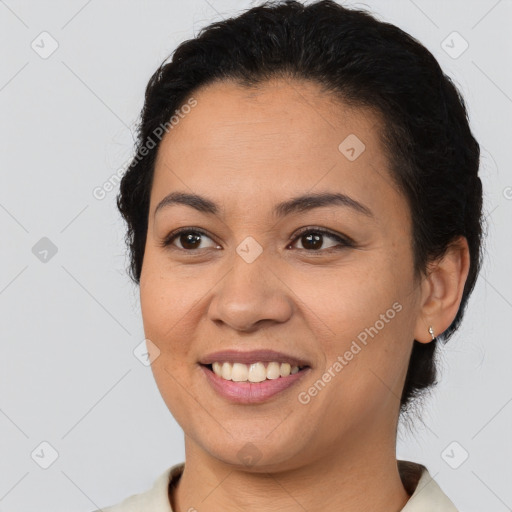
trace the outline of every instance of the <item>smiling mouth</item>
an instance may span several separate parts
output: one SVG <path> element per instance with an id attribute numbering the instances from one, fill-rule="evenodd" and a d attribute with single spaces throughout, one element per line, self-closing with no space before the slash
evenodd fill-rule
<path id="1" fill-rule="evenodd" d="M 227 381 L 256 383 L 271 380 L 276 380 L 290 376 L 305 370 L 310 366 L 293 366 L 289 363 L 282 363 L 273 361 L 269 362 L 257 362 L 249 364 L 241 363 L 237 362 L 233 363 L 220 361 L 209 364 L 200 364 L 219 377 Z"/>

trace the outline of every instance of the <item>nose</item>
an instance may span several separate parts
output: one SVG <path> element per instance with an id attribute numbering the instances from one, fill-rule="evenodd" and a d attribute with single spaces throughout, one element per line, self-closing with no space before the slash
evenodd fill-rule
<path id="1" fill-rule="evenodd" d="M 293 312 L 293 303 L 290 290 L 262 255 L 250 264 L 236 254 L 232 268 L 228 272 L 215 289 L 215 293 L 209 305 L 209 317 L 215 323 L 228 325 L 233 329 L 240 331 L 249 332 L 261 327 L 262 324 L 283 323 L 289 320 Z"/>

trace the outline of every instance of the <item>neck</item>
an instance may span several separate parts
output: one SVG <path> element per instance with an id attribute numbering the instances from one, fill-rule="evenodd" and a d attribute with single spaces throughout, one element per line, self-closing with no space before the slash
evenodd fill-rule
<path id="1" fill-rule="evenodd" d="M 228 512 L 244 510 L 258 510 L 262 512 L 279 510 L 292 511 L 324 512 L 329 509 L 347 512 L 359 512 L 366 509 L 375 512 L 400 512 L 410 497 L 402 482 L 397 464 L 394 437 L 387 444 L 383 443 L 382 434 L 374 439 L 358 432 L 358 438 L 362 442 L 339 442 L 344 448 L 311 458 L 307 464 L 302 460 L 284 470 L 280 467 L 257 472 L 227 464 L 208 454 L 188 437 L 185 437 L 186 463 L 184 470 L 172 494 L 171 503 L 174 512 L 184 512 L 206 509 L 210 512 Z"/>

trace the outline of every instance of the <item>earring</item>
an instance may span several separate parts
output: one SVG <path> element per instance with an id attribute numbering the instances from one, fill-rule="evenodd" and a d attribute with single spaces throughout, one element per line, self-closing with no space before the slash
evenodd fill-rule
<path id="1" fill-rule="evenodd" d="M 428 330 L 428 331 L 431 335 L 432 336 L 432 340 L 436 339 L 435 338 L 434 331 L 432 326 L 430 326 Z"/>

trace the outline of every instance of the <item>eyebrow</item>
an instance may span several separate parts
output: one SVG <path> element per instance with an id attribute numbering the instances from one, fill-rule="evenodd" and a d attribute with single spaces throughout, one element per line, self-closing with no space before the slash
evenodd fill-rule
<path id="1" fill-rule="evenodd" d="M 346 194 L 340 193 L 320 192 L 318 193 L 301 195 L 275 205 L 272 212 L 274 216 L 280 218 L 290 214 L 308 211 L 316 208 L 330 206 L 341 206 L 348 207 L 359 213 L 363 214 L 369 217 L 373 217 L 372 211 L 366 206 Z M 220 212 L 219 206 L 213 201 L 205 197 L 193 193 L 173 192 L 163 198 L 156 207 L 153 215 L 156 216 L 157 212 L 164 208 L 179 204 L 189 206 L 200 212 L 218 216 Z"/>

